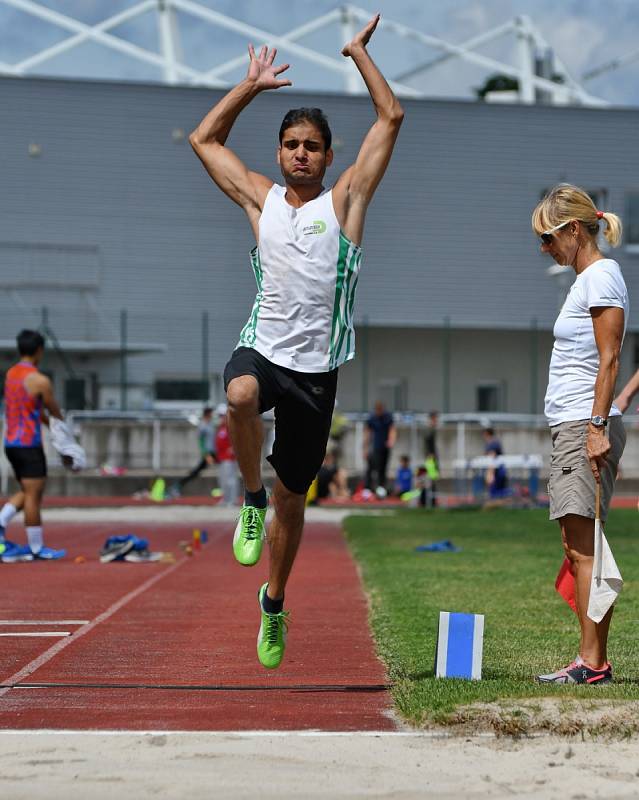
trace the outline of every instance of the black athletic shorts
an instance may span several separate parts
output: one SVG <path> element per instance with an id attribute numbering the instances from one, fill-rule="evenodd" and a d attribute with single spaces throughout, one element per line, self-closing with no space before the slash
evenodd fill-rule
<path id="1" fill-rule="evenodd" d="M 19 481 L 23 478 L 44 478 L 47 474 L 47 466 L 44 451 L 42 447 L 5 447 L 5 453 L 14 471 L 15 477 Z"/>
<path id="2" fill-rule="evenodd" d="M 275 437 L 272 453 L 268 458 L 285 487 L 294 493 L 305 494 L 316 476 L 324 459 L 331 423 L 336 393 L 338 369 L 322 373 L 302 373 L 274 364 L 252 348 L 240 347 L 235 350 L 224 371 L 224 386 L 226 391 L 232 379 L 246 375 L 255 376 L 259 387 L 259 413 L 274 409 L 275 417 Z"/>

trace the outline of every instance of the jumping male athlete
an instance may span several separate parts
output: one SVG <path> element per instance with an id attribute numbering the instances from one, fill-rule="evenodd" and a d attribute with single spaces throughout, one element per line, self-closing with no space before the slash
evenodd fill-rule
<path id="1" fill-rule="evenodd" d="M 366 210 L 387 167 L 404 116 L 401 106 L 365 48 L 380 19 L 378 14 L 342 49 L 342 55 L 352 58 L 369 91 L 378 117 L 364 139 L 355 163 L 346 169 L 328 192 L 323 185 L 324 173 L 333 160 L 329 125 L 321 109 L 300 108 L 289 111 L 281 124 L 277 159 L 285 185 L 249 170 L 225 144 L 237 116 L 260 92 L 292 84 L 279 77 L 290 65 L 273 66 L 276 50 L 263 46 L 258 56 L 249 44 L 250 63 L 246 79 L 229 92 L 207 115 L 189 138 L 194 150 L 219 188 L 245 210 L 258 244 L 250 254 L 258 289 L 253 309 L 224 373 L 231 438 L 245 484 L 245 499 L 233 540 L 234 557 L 246 567 L 258 562 L 265 533 L 267 499 L 261 476 L 262 423 L 259 414 L 273 407 L 275 415 L 275 439 L 269 460 L 276 472 L 272 498 L 275 513 L 268 532 L 270 555 L 269 581 L 258 590 L 261 618 L 257 647 L 258 657 L 264 668 L 278 668 L 283 657 L 288 612 L 283 611 L 284 592 L 302 534 L 306 493 L 324 458 L 335 398 L 338 366 L 354 357 L 353 303 L 361 257 L 361 246 Z"/>

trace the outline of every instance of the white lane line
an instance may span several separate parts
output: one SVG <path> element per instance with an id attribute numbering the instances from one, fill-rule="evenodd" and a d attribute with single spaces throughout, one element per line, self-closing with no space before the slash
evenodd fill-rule
<path id="1" fill-rule="evenodd" d="M 446 739 L 474 739 L 497 739 L 498 735 L 492 732 L 464 733 L 426 730 L 392 731 L 324 731 L 315 729 L 282 731 L 278 730 L 212 731 L 190 730 L 111 730 L 53 729 L 12 729 L 0 729 L 0 736 L 60 736 L 79 735 L 83 737 L 92 736 L 114 737 L 125 736 L 182 736 L 243 739 L 262 738 L 336 738 L 344 737 L 383 738 Z M 550 738 L 554 735 L 549 732 L 538 732 L 527 735 L 527 739 Z"/>
<path id="2" fill-rule="evenodd" d="M 64 637 L 71 636 L 71 631 L 53 631 L 43 632 L 39 631 L 37 632 L 33 631 L 31 632 L 16 632 L 0 633 L 0 637 Z"/>
<path id="3" fill-rule="evenodd" d="M 88 624 L 91 620 L 0 620 L 0 626 L 22 626 L 55 625 L 81 625 Z"/>
<path id="4" fill-rule="evenodd" d="M 28 677 L 69 645 L 91 631 L 101 623 L 107 620 L 123 607 L 184 564 L 189 562 L 190 558 L 184 558 L 145 581 L 137 588 L 125 595 L 96 617 L 91 622 L 77 630 L 73 636 L 63 638 L 17 672 L 2 681 L 5 684 L 13 684 L 21 681 Z M 0 697 L 12 690 L 10 686 L 0 687 Z"/>

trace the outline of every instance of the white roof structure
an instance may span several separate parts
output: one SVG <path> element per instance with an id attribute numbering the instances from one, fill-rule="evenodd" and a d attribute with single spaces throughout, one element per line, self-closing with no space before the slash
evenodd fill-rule
<path id="1" fill-rule="evenodd" d="M 266 43 L 309 63 L 316 69 L 337 75 L 344 92 L 355 94 L 364 90 L 360 77 L 350 61 L 326 53 L 303 41 L 338 25 L 344 42 L 370 18 L 370 12 L 352 5 L 344 5 L 284 33 L 276 33 L 219 12 L 197 0 L 141 0 L 95 24 L 88 24 L 68 14 L 63 14 L 35 0 L 0 0 L 0 4 L 66 32 L 67 36 L 18 60 L 7 58 L 0 48 L 0 74 L 19 76 L 46 74 L 51 61 L 64 53 L 76 51 L 89 42 L 153 68 L 158 79 L 167 83 L 223 88 L 232 84 L 231 74 L 247 62 L 244 48 L 234 57 L 199 68 L 185 63 L 184 53 L 191 49 L 181 47 L 188 34 L 180 24 L 180 19 L 190 18 L 227 33 L 241 36 L 257 45 Z M 423 48 L 424 56 L 389 82 L 401 97 L 426 97 L 420 85 L 427 73 L 447 61 L 454 59 L 469 63 L 487 74 L 498 74 L 518 81 L 516 101 L 530 105 L 540 100 L 551 103 L 603 106 L 606 102 L 588 93 L 570 73 L 529 18 L 521 16 L 459 44 L 452 43 L 391 19 L 382 18 L 379 28 L 397 39 L 397 49 Z M 143 19 L 145 25 L 156 24 L 158 46 L 155 50 L 126 38 L 127 24 Z M 514 63 L 490 57 L 477 51 L 485 45 L 507 36 L 513 37 L 516 43 Z M 440 54 L 427 57 L 434 50 Z"/>

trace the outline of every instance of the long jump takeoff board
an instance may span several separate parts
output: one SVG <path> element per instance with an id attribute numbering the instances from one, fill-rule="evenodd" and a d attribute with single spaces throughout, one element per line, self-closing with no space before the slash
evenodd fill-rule
<path id="1" fill-rule="evenodd" d="M 459 678 L 481 680 L 483 647 L 484 615 L 448 612 L 441 611 L 439 615 L 439 623 L 436 656 L 436 678 Z"/>

